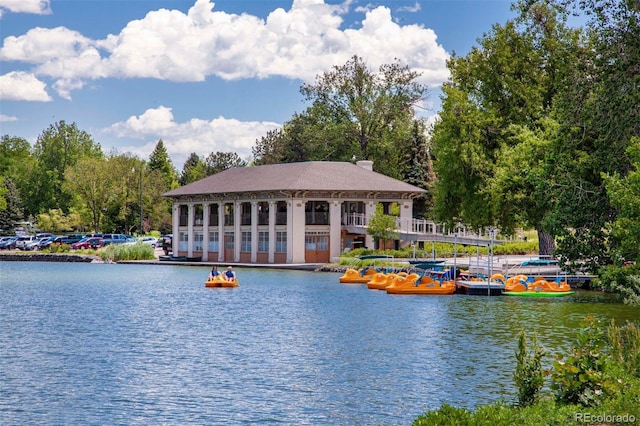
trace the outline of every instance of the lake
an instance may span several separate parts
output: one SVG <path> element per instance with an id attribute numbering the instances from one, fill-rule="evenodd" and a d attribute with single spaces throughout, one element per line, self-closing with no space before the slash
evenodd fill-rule
<path id="1" fill-rule="evenodd" d="M 570 298 L 542 299 L 455 295 L 449 296 L 394 296 L 356 284 L 338 284 L 340 274 L 237 268 L 240 288 L 205 288 L 204 282 L 210 268 L 190 266 L 0 262 L 0 424 L 410 424 L 417 416 L 444 403 L 470 408 L 502 399 L 513 402 L 516 392 L 512 379 L 518 331 L 525 329 L 552 354 L 567 350 L 573 342 L 582 319 L 589 314 L 605 321 L 613 317 L 619 323 L 640 318 L 640 309 L 616 303 L 615 298 L 595 292 L 579 292 Z"/>

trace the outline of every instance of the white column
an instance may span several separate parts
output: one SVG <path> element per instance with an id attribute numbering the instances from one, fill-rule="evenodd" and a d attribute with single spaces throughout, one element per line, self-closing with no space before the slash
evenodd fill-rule
<path id="1" fill-rule="evenodd" d="M 333 261 L 333 259 L 339 257 L 341 249 L 341 202 L 337 200 L 331 200 L 329 206 L 329 212 L 330 234 L 329 244 L 330 254 L 330 261 Z"/>
<path id="2" fill-rule="evenodd" d="M 252 201 L 251 204 L 251 262 L 256 264 L 257 260 L 258 238 L 258 201 Z"/>
<path id="3" fill-rule="evenodd" d="M 399 203 L 400 211 L 400 215 L 401 231 L 405 233 L 412 233 L 412 200 L 404 200 Z"/>
<path id="4" fill-rule="evenodd" d="M 225 214 L 224 207 L 225 205 L 223 201 L 218 203 L 218 229 L 219 245 L 218 258 L 218 262 L 222 262 L 224 259 L 224 252 L 225 248 L 224 243 L 224 226 Z"/>
<path id="5" fill-rule="evenodd" d="M 187 256 L 193 256 L 194 226 L 194 217 L 195 209 L 193 203 L 189 203 L 188 206 L 188 245 Z"/>
<path id="6" fill-rule="evenodd" d="M 292 204 L 288 210 L 287 237 L 288 253 L 289 263 L 305 263 L 305 231 L 306 227 L 305 214 L 305 202 L 301 199 L 293 199 L 291 203 Z"/>
<path id="7" fill-rule="evenodd" d="M 269 217 L 268 221 L 269 225 L 268 232 L 269 232 L 268 239 L 269 237 L 268 254 L 268 263 L 274 263 L 275 259 L 276 233 L 276 225 L 277 201 L 269 201 Z"/>
<path id="8" fill-rule="evenodd" d="M 240 226 L 241 222 L 241 203 L 237 201 L 234 204 L 234 262 L 239 262 L 240 256 L 241 234 Z"/>
<path id="9" fill-rule="evenodd" d="M 368 225 L 369 218 L 375 213 L 377 203 L 372 200 L 367 200 L 365 203 L 365 217 Z M 374 241 L 372 237 L 368 234 L 366 234 L 365 241 L 365 246 L 370 249 L 374 249 Z"/>
<path id="10" fill-rule="evenodd" d="M 180 208 L 180 204 L 174 201 L 172 209 L 172 245 L 171 249 L 172 253 L 177 256 L 178 252 L 179 240 Z"/>
<path id="11" fill-rule="evenodd" d="M 202 261 L 208 261 L 209 233 L 209 218 L 210 204 L 206 201 L 203 205 L 203 222 L 202 226 L 203 240 L 203 246 Z"/>

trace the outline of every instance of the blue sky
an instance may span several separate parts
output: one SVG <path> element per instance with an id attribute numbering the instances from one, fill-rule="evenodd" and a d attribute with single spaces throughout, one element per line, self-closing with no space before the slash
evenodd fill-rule
<path id="1" fill-rule="evenodd" d="M 375 1 L 343 0 L 221 0 L 0 0 L 0 134 L 23 137 L 33 144 L 41 132 L 57 121 L 75 122 L 108 152 L 131 153 L 146 160 L 160 138 L 164 142 L 178 171 L 192 151 L 203 157 L 214 151 L 233 152 L 248 160 L 255 141 L 306 108 L 298 88 L 335 65 L 343 65 L 354 53 L 363 58 L 373 70 L 396 59 L 421 73 L 421 81 L 432 89 L 420 114 L 433 117 L 439 110 L 439 88 L 448 75 L 445 62 L 452 52 L 463 56 L 494 23 L 502 24 L 513 17 L 508 0 L 385 0 Z"/>

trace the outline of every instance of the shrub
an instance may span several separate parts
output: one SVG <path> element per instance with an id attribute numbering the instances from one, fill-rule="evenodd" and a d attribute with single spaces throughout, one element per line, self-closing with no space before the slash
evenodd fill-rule
<path id="1" fill-rule="evenodd" d="M 140 243 L 134 244 L 111 244 L 98 252 L 98 255 L 105 261 L 116 262 L 126 260 L 151 260 L 155 259 L 154 250 L 148 245 Z"/>
<path id="2" fill-rule="evenodd" d="M 57 243 L 55 244 L 51 244 L 49 247 L 49 252 L 54 253 L 67 253 L 71 251 L 71 246 L 68 244 L 61 243 Z"/>
<path id="3" fill-rule="evenodd" d="M 612 378 L 607 374 L 606 367 L 607 360 L 605 346 L 604 332 L 594 317 L 587 317 L 584 323 L 584 328 L 578 333 L 577 344 L 566 359 L 561 355 L 555 356 L 551 378 L 552 382 L 551 387 L 554 391 L 558 402 L 570 404 L 579 404 L 585 406 L 596 406 L 608 395 L 613 391 L 614 386 Z"/>
<path id="4" fill-rule="evenodd" d="M 542 367 L 542 358 L 545 353 L 543 349 L 538 346 L 537 338 L 534 334 L 533 343 L 533 354 L 529 355 L 527 345 L 525 332 L 521 331 L 519 335 L 518 344 L 518 348 L 516 354 L 517 365 L 513 375 L 516 386 L 518 389 L 518 405 L 522 407 L 528 406 L 534 404 L 538 398 L 538 394 L 544 383 L 544 379 Z"/>
<path id="5" fill-rule="evenodd" d="M 599 277 L 592 281 L 592 286 L 607 289 L 622 295 L 625 304 L 636 305 L 640 305 L 640 272 L 638 265 L 634 265 L 623 267 L 610 265 L 602 269 Z"/>

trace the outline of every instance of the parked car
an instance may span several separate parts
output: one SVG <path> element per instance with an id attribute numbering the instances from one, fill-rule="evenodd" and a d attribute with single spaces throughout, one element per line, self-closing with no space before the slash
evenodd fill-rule
<path id="1" fill-rule="evenodd" d="M 103 238 L 103 245 L 106 246 L 112 244 L 122 244 L 127 242 L 128 241 L 127 236 L 126 236 L 122 234 L 105 234 Z"/>
<path id="2" fill-rule="evenodd" d="M 138 238 L 138 242 L 142 243 L 143 244 L 149 245 L 153 248 L 155 249 L 158 243 L 158 239 L 154 237 L 148 236 L 146 237 L 142 237 Z"/>
<path id="3" fill-rule="evenodd" d="M 10 250 L 15 249 L 15 243 L 18 237 L 16 236 L 12 236 L 10 237 L 3 237 L 0 241 L 0 250 Z"/>
<path id="4" fill-rule="evenodd" d="M 72 245 L 72 244 L 82 240 L 86 236 L 83 234 L 68 234 L 64 236 L 64 243 L 67 244 Z"/>
<path id="5" fill-rule="evenodd" d="M 86 237 L 81 240 L 72 244 L 71 243 L 71 248 L 75 250 L 80 249 L 87 249 L 92 248 L 94 249 L 102 246 L 102 238 L 98 237 Z"/>
<path id="6" fill-rule="evenodd" d="M 54 240 L 59 237 L 53 235 L 52 236 L 45 238 L 42 239 L 38 241 L 38 245 L 37 250 L 40 250 L 48 248 Z"/>
<path id="7" fill-rule="evenodd" d="M 19 236 L 15 244 L 15 248 L 22 250 L 25 250 L 25 246 L 28 242 L 37 241 L 36 236 L 32 235 L 22 235 L 24 236 Z"/>
<path id="8" fill-rule="evenodd" d="M 41 240 L 41 238 L 37 238 L 37 236 L 35 240 L 29 241 L 25 243 L 22 249 L 26 251 L 38 250 L 38 245 Z"/>

